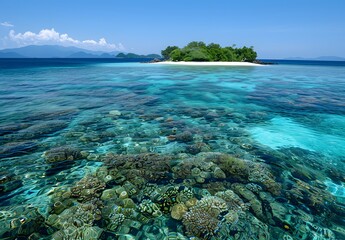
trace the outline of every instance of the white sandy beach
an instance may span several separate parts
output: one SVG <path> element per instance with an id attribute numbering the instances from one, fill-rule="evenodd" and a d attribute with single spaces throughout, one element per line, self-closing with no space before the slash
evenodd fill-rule
<path id="1" fill-rule="evenodd" d="M 260 64 L 247 62 L 187 62 L 181 61 L 177 62 L 167 61 L 163 61 L 161 62 L 157 62 L 153 64 L 173 65 L 177 65 L 194 66 L 265 66 Z"/>

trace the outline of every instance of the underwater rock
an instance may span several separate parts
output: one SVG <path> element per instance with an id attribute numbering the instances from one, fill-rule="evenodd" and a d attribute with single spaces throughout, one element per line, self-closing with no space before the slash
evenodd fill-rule
<path id="1" fill-rule="evenodd" d="M 214 178 L 225 179 L 226 177 L 226 175 L 223 170 L 222 170 L 218 167 L 216 167 L 213 172 L 213 176 Z"/>
<path id="2" fill-rule="evenodd" d="M 248 136 L 249 134 L 249 133 L 245 131 L 245 129 L 237 127 L 229 127 L 231 128 L 227 129 L 227 133 L 226 131 L 228 137 L 230 138 L 237 137 L 241 137 Z"/>
<path id="3" fill-rule="evenodd" d="M 266 187 L 268 191 L 275 195 L 279 195 L 281 189 L 281 185 L 277 182 L 275 180 L 273 175 L 266 164 L 260 163 L 250 161 L 236 158 L 229 155 L 223 154 L 218 155 L 210 156 L 209 155 L 208 160 L 213 162 L 219 166 L 225 173 L 228 178 L 233 178 L 238 180 L 247 182 L 248 181 L 262 185 Z"/>
<path id="4" fill-rule="evenodd" d="M 12 157 L 24 155 L 29 153 L 32 152 L 38 148 L 38 146 L 37 142 L 29 141 L 24 141 L 22 142 L 13 142 L 7 143 L 1 146 L 0 147 L 0 158 L 3 158 Z"/>
<path id="5" fill-rule="evenodd" d="M 258 199 L 255 194 L 246 188 L 245 185 L 244 185 L 236 183 L 231 185 L 234 191 L 245 199 L 250 203 L 250 210 L 251 208 L 255 215 L 255 216 L 259 218 L 261 220 L 266 220 L 263 210 L 261 202 Z"/>
<path id="6" fill-rule="evenodd" d="M 31 124 L 25 123 L 20 123 L 16 124 L 9 124 L 0 126 L 0 136 L 2 136 L 8 134 L 12 134 L 17 131 L 24 129 L 31 126 Z"/>
<path id="7" fill-rule="evenodd" d="M 68 120 L 70 119 L 77 114 L 79 110 L 77 109 L 66 109 L 62 110 L 59 110 L 43 112 L 40 111 L 39 113 L 33 113 L 27 116 L 26 117 L 26 121 L 31 122 L 29 121 L 34 121 L 41 120 L 39 121 L 46 120 L 44 121 L 51 120 Z"/>
<path id="8" fill-rule="evenodd" d="M 270 204 L 270 208 L 271 206 L 273 216 L 272 216 L 274 221 L 279 223 L 275 224 L 278 225 L 283 226 L 286 221 L 286 217 L 288 214 L 289 213 L 287 208 L 284 205 L 277 202 L 273 202 L 271 203 Z"/>
<path id="9" fill-rule="evenodd" d="M 15 176 L 13 173 L 0 172 L 0 184 L 3 184 L 13 180 Z"/>
<path id="10" fill-rule="evenodd" d="M 117 117 L 121 116 L 121 112 L 118 110 L 111 110 L 110 112 L 109 110 L 109 115 Z"/>
<path id="11" fill-rule="evenodd" d="M 34 125 L 19 131 L 13 134 L 8 134 L 4 136 L 5 141 L 6 140 L 13 141 L 19 141 L 37 139 L 45 137 L 49 134 L 51 134 L 61 130 L 67 127 L 67 123 L 64 121 L 57 120 L 55 121 L 50 121 L 44 122 Z"/>
<path id="12" fill-rule="evenodd" d="M 215 111 L 211 111 L 207 113 L 204 117 L 205 119 L 209 121 L 213 121 L 218 118 L 219 118 L 219 116 L 217 112 Z"/>
<path id="13" fill-rule="evenodd" d="M 212 156 L 211 154 L 208 158 L 208 159 L 216 164 L 224 171 L 228 178 L 229 177 L 236 178 L 240 180 L 243 179 L 248 179 L 249 175 L 249 165 L 247 161 L 223 154 L 219 154 Z"/>
<path id="14" fill-rule="evenodd" d="M 72 146 L 60 146 L 62 147 L 57 147 L 49 150 L 44 153 L 43 156 L 45 158 L 46 162 L 51 163 L 64 161 L 68 160 L 71 161 L 81 159 L 82 157 L 81 151 L 79 149 Z"/>
<path id="15" fill-rule="evenodd" d="M 246 183 L 246 188 L 252 192 L 256 194 L 257 194 L 261 193 L 259 192 L 262 191 L 262 187 L 257 184 L 253 183 L 248 183 L 247 185 Z"/>
<path id="16" fill-rule="evenodd" d="M 121 96 L 117 97 L 114 98 L 114 101 L 118 103 L 121 107 L 129 109 L 135 109 L 139 106 L 144 105 L 153 105 L 159 100 L 159 96 L 146 96 L 140 95 L 133 93 L 126 93 Z"/>
<path id="17" fill-rule="evenodd" d="M 231 236 L 235 239 L 247 239 L 270 240 L 271 238 L 271 234 L 270 234 L 268 226 L 264 223 L 259 220 L 254 216 L 251 214 L 241 213 L 237 216 L 239 217 L 237 223 L 230 226 L 229 232 L 231 232 Z M 280 239 L 278 238 L 273 238 L 276 239 Z"/>
<path id="18" fill-rule="evenodd" d="M 176 134 L 175 137 L 176 141 L 183 142 L 189 142 L 193 141 L 193 134 L 189 131 L 185 131 L 179 134 Z"/>
<path id="19" fill-rule="evenodd" d="M 292 177 L 292 175 L 287 174 L 287 178 L 288 178 L 287 182 L 289 182 L 289 188 L 284 192 L 287 198 L 293 203 L 298 204 L 302 204 L 308 206 L 311 211 L 315 213 L 324 214 L 330 214 L 331 210 L 336 204 L 335 197 L 331 195 L 331 193 L 323 189 L 318 188 L 296 178 Z"/>
<path id="20" fill-rule="evenodd" d="M 330 229 L 321 227 L 317 225 L 310 222 L 296 221 L 298 222 L 294 223 L 293 228 L 294 229 L 293 234 L 294 238 L 301 239 L 321 239 L 334 240 L 336 239 L 334 234 Z"/>
<path id="21" fill-rule="evenodd" d="M 194 155 L 195 155 L 201 152 L 206 152 L 211 151 L 211 150 L 210 146 L 205 143 L 201 142 L 197 142 L 197 143 L 190 145 L 189 144 L 186 148 L 186 152 L 191 154 Z"/>
<path id="22" fill-rule="evenodd" d="M 259 123 L 270 120 L 273 116 L 268 114 L 267 112 L 257 111 L 252 111 L 254 112 L 249 112 L 246 117 L 246 121 L 248 121 L 252 123 Z"/>
<path id="23" fill-rule="evenodd" d="M 44 217 L 39 213 L 37 209 L 30 206 L 22 206 L 14 208 L 4 219 L 1 215 L 0 222 L 0 239 L 16 239 L 20 236 L 27 236 L 27 237 L 33 233 L 37 232 L 43 226 L 44 222 Z"/>

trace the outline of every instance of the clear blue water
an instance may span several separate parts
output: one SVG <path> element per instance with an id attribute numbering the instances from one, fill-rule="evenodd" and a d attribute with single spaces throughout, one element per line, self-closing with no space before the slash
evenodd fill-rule
<path id="1" fill-rule="evenodd" d="M 87 175 L 97 174 L 102 166 L 108 166 L 104 160 L 109 153 L 129 156 L 156 153 L 160 156 L 172 155 L 181 162 L 196 158 L 203 162 L 203 154 L 214 152 L 226 154 L 242 160 L 266 165 L 275 182 L 281 184 L 281 193 L 273 194 L 264 182 L 262 193 L 255 193 L 264 215 L 260 215 L 253 206 L 243 213 L 250 225 L 249 216 L 255 217 L 267 227 L 268 236 L 264 237 L 250 235 L 251 239 L 280 239 L 290 237 L 298 239 L 340 239 L 345 236 L 344 221 L 341 217 L 345 212 L 345 171 L 345 66 L 339 63 L 320 62 L 316 65 L 295 61 L 283 64 L 254 67 L 219 67 L 169 66 L 131 62 L 114 62 L 110 60 L 18 59 L 0 59 L 0 224 L 0 238 L 8 239 L 12 237 L 33 235 L 48 239 L 59 231 L 68 235 L 65 225 L 54 225 L 48 219 L 52 214 L 59 215 L 52 210 L 61 189 L 69 189 Z M 148 223 L 129 216 L 117 229 L 110 229 L 104 210 L 117 204 L 102 199 L 105 207 L 101 208 L 103 220 L 94 221 L 86 227 L 99 227 L 104 232 L 97 238 L 104 239 L 131 236 L 136 239 L 151 239 L 142 232 L 161 232 L 157 239 L 180 234 L 185 237 L 192 237 L 186 222 L 172 219 L 168 212 L 159 217 L 152 217 Z M 234 184 L 259 183 L 252 180 L 244 181 L 228 176 L 224 181 L 206 177 L 205 185 L 200 182 L 190 186 L 196 193 L 203 189 L 213 196 L 217 192 L 212 184 L 233 190 L 247 203 L 254 204 L 238 191 Z M 59 146 L 72 146 L 82 151 L 82 156 L 76 160 L 66 159 L 54 163 L 47 161 L 46 152 Z M 228 224 L 228 234 L 218 228 L 212 239 L 246 239 L 251 232 L 236 235 L 244 225 L 238 224 Z M 173 177 L 167 181 L 153 181 L 159 190 L 169 184 L 180 186 L 182 182 Z M 28 221 L 14 226 L 10 223 L 24 216 Z M 189 140 L 178 140 L 178 135 L 187 132 L 191 135 Z M 132 198 L 138 210 L 142 199 L 134 195 Z M 120 188 L 122 184 L 106 185 L 105 190 Z M 131 222 L 141 222 L 140 228 L 131 227 Z M 33 216 L 28 213 L 28 208 L 37 210 L 37 214 Z M 264 194 L 272 194 L 270 202 L 264 198 Z M 73 207 L 81 203 L 72 198 Z M 205 195 L 195 193 L 197 200 Z M 201 143 L 205 144 L 201 150 L 196 146 Z M 31 221 L 31 231 L 26 229 Z M 254 232 L 258 230 L 251 225 Z M 271 207 L 265 208 L 268 202 Z M 202 234 L 205 239 L 211 238 Z"/>

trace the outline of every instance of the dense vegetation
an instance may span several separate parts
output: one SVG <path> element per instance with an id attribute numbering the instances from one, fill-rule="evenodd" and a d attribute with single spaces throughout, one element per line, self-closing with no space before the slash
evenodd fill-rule
<path id="1" fill-rule="evenodd" d="M 160 51 L 162 55 L 165 60 L 180 61 L 229 61 L 252 62 L 256 60 L 257 54 L 252 47 L 248 47 L 236 48 L 235 46 L 229 47 L 222 47 L 218 44 L 212 43 L 207 45 L 203 42 L 199 42 L 193 41 L 186 46 L 182 48 L 175 46 L 169 46 L 164 50 Z"/>

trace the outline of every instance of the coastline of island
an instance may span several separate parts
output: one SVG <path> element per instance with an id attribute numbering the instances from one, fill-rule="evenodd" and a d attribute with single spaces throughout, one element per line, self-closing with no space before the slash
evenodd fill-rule
<path id="1" fill-rule="evenodd" d="M 199 62 L 195 61 L 191 62 L 181 61 L 160 61 L 158 62 L 152 62 L 153 64 L 170 65 L 189 66 L 265 66 L 262 64 L 255 63 L 249 62 Z"/>
<path id="2" fill-rule="evenodd" d="M 203 42 L 194 41 L 189 43 L 185 46 L 181 48 L 177 46 L 169 46 L 161 51 L 162 59 L 155 59 L 151 62 L 156 64 L 173 65 L 200 66 L 260 66 L 265 65 L 256 59 L 257 55 L 253 47 L 246 47 L 246 46 L 239 48 L 234 45 L 226 47 L 222 47 L 221 45 L 214 43 L 207 44 Z"/>

